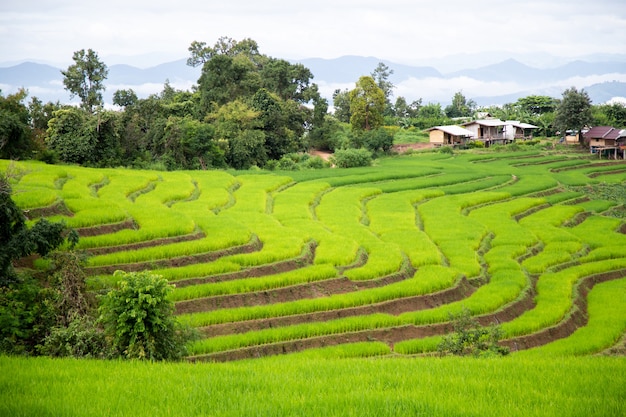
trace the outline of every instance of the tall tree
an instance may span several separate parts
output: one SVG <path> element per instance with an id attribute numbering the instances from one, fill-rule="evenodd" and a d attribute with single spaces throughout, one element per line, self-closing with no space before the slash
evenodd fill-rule
<path id="1" fill-rule="evenodd" d="M 556 108 L 554 124 L 563 134 L 568 130 L 573 130 L 580 133 L 584 126 L 592 122 L 593 118 L 591 107 L 591 100 L 586 91 L 582 90 L 578 91 L 575 87 L 571 87 L 563 92 L 563 98 Z M 582 134 L 579 134 L 579 142 L 583 142 Z"/>
<path id="2" fill-rule="evenodd" d="M 22 103 L 27 94 L 26 90 L 22 89 L 16 93 L 3 97 L 0 90 L 0 158 L 7 159 L 25 157 L 29 157 L 29 151 L 33 149 L 32 133 L 30 127 L 30 116 L 28 108 Z"/>
<path id="3" fill-rule="evenodd" d="M 387 65 L 380 61 L 377 66 L 371 74 L 379 88 L 383 91 L 385 99 L 385 109 L 384 113 L 387 117 L 393 115 L 393 107 L 391 101 L 391 97 L 393 94 L 393 90 L 395 86 L 389 79 L 392 74 L 393 76 L 394 70 L 389 68 Z"/>
<path id="4" fill-rule="evenodd" d="M 355 130 L 373 130 L 383 125 L 383 113 L 385 109 L 385 99 L 384 92 L 379 88 L 374 79 L 370 76 L 361 76 L 358 81 L 355 88 L 349 92 L 351 118 L 350 119 L 351 126 Z"/>
<path id="5" fill-rule="evenodd" d="M 339 122 L 349 123 L 351 114 L 350 111 L 350 105 L 349 90 L 347 89 L 344 90 L 336 89 L 333 94 L 333 99 L 334 115 Z"/>
<path id="6" fill-rule="evenodd" d="M 472 100 L 467 100 L 465 96 L 464 96 L 461 91 L 455 93 L 451 104 L 445 108 L 445 112 L 447 116 L 451 118 L 458 117 L 466 117 L 471 116 L 476 107 L 476 103 Z"/>
<path id="7" fill-rule="evenodd" d="M 66 90 L 70 92 L 72 97 L 78 96 L 81 100 L 81 107 L 92 114 L 95 107 L 102 106 L 103 102 L 102 93 L 105 89 L 104 82 L 108 75 L 108 69 L 106 65 L 100 61 L 96 52 L 89 48 L 87 52 L 83 49 L 82 50 L 74 52 L 73 59 L 75 63 L 69 66 L 66 71 L 61 71 L 64 77 L 63 82 Z"/>

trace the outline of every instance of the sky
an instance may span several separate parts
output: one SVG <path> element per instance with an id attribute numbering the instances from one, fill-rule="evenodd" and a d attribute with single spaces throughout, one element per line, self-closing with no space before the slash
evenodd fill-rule
<path id="1" fill-rule="evenodd" d="M 497 53 L 528 58 L 527 63 L 538 65 L 555 57 L 579 57 L 591 54 L 626 54 L 626 2 L 622 0 L 473 0 L 410 1 L 406 0 L 321 0 L 303 2 L 295 0 L 106 0 L 1 0 L 0 5 L 0 63 L 32 60 L 66 66 L 71 63 L 73 51 L 92 48 L 107 65 L 126 63 L 142 67 L 187 57 L 187 49 L 193 40 L 213 45 L 219 37 L 226 36 L 238 40 L 250 37 L 257 42 L 261 53 L 282 59 L 331 58 L 347 55 L 371 56 L 404 64 L 423 65 L 451 55 Z"/>

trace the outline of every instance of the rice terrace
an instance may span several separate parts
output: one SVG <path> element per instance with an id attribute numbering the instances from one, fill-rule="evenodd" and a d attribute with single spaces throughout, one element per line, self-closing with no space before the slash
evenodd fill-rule
<path id="1" fill-rule="evenodd" d="M 88 289 L 97 293 L 114 286 L 119 276 L 115 271 L 150 271 L 170 281 L 177 320 L 198 330 L 200 338 L 189 343 L 186 362 L 158 363 L 14 357 L 0 356 L 0 415 L 23 416 L 107 415 L 112 416 L 338 415 L 563 416 L 626 416 L 626 163 L 564 148 L 550 150 L 519 146 L 517 150 L 423 151 L 380 158 L 374 167 L 291 171 L 157 171 L 51 165 L 25 161 L 0 161 L 0 169 L 19 173 L 12 184 L 14 200 L 31 221 L 41 217 L 63 221 L 81 235 L 77 248 L 87 252 Z M 439 344 L 454 328 L 450 318 L 466 312 L 483 326 L 498 325 L 502 333 L 500 345 L 510 350 L 506 357 L 466 358 L 436 355 Z M 44 269 L 47 259 L 25 259 L 21 267 Z"/>

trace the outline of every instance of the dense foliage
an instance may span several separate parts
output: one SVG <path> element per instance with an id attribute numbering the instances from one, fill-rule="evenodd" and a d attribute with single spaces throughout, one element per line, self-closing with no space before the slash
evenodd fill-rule
<path id="1" fill-rule="evenodd" d="M 148 272 L 136 273 L 124 273 L 120 270 L 117 274 L 120 278 L 116 288 L 107 293 L 100 308 L 100 320 L 104 326 L 105 333 L 109 339 L 115 355 L 130 359 L 167 360 L 178 359 L 186 354 L 185 346 L 189 333 L 184 331 L 172 316 L 174 305 L 167 297 L 172 290 L 166 279 Z"/>
<path id="2" fill-rule="evenodd" d="M 201 68 L 200 78 L 190 90 L 176 90 L 166 79 L 161 93 L 142 98 L 130 88 L 114 91 L 113 102 L 118 109 L 105 109 L 102 97 L 108 72 L 107 67 L 92 49 L 76 51 L 73 56 L 74 63 L 62 72 L 66 89 L 81 100 L 80 108 L 57 103 L 43 103 L 34 96 L 27 106 L 24 101 L 28 94 L 25 90 L 0 98 L 0 158 L 36 158 L 49 163 L 64 162 L 99 167 L 123 166 L 164 170 L 195 169 L 224 169 L 273 168 L 286 154 L 305 153 L 312 148 L 331 151 L 350 148 L 365 148 L 376 154 L 389 151 L 393 143 L 406 143 L 407 132 L 424 130 L 434 126 L 455 124 L 487 116 L 530 123 L 536 126 L 535 135 L 548 137 L 589 126 L 610 125 L 619 128 L 626 128 L 626 107 L 620 103 L 592 105 L 586 92 L 572 88 L 565 91 L 561 99 L 531 94 L 506 105 L 480 108 L 459 90 L 444 109 L 440 103 L 423 103 L 421 98 L 409 103 L 404 97 L 393 95 L 395 87 L 390 78 L 395 71 L 382 62 L 370 74 L 359 77 L 352 88 L 336 89 L 332 97 L 332 113 L 328 113 L 329 103 L 321 94 L 311 71 L 301 64 L 261 54 L 257 43 L 249 37 L 240 41 L 221 36 L 212 47 L 205 42 L 193 41 L 189 49 L 188 65 Z M 379 135 L 382 126 L 395 128 L 389 138 Z M 370 131 L 378 131 L 375 135 L 363 135 Z"/>

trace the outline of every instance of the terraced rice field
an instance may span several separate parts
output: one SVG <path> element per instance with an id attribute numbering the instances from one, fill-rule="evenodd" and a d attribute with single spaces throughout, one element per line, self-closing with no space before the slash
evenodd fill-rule
<path id="1" fill-rule="evenodd" d="M 431 152 L 383 159 L 373 168 L 275 173 L 249 172 L 158 172 L 52 166 L 28 162 L 13 163 L 20 174 L 13 185 L 16 201 L 32 219 L 42 216 L 64 221 L 81 233 L 80 249 L 91 252 L 88 267 L 90 289 L 100 289 L 115 284 L 114 270 L 150 270 L 167 278 L 176 287 L 172 294 L 179 320 L 198 328 L 204 337 L 190 345 L 191 361 L 228 361 L 291 353 L 345 357 L 431 354 L 445 333 L 451 331 L 449 317 L 467 308 L 483 324 L 500 324 L 513 355 L 587 355 L 611 350 L 623 352 L 626 327 L 626 212 L 624 163 L 593 160 L 584 154 L 526 152 L 445 155 Z M 587 196 L 587 187 L 598 183 L 617 191 L 603 199 Z M 35 260 L 33 267 L 42 267 L 46 260 Z M 0 171 L 11 164 L 0 160 Z"/>

